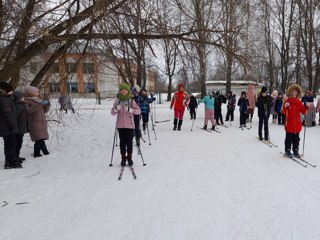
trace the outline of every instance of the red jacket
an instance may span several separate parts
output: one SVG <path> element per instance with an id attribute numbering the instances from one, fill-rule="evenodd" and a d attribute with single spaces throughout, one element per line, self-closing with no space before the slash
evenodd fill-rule
<path id="1" fill-rule="evenodd" d="M 307 110 L 307 109 L 303 104 L 298 98 L 288 98 L 284 103 L 283 105 L 282 112 L 286 116 L 285 121 L 285 128 L 286 132 L 291 133 L 298 133 L 301 131 L 302 127 L 301 119 L 300 114 L 301 114 L 305 115 Z M 288 101 L 289 105 L 287 108 L 285 106 Z"/>
<path id="2" fill-rule="evenodd" d="M 171 109 L 174 105 L 174 110 L 184 110 L 185 107 L 188 106 L 189 101 L 189 97 L 188 94 L 183 91 L 179 91 L 175 92 L 171 101 L 170 107 Z"/>

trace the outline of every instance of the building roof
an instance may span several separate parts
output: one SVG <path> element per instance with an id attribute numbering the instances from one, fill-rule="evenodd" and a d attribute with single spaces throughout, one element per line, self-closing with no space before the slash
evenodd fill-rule
<path id="1" fill-rule="evenodd" d="M 254 81 L 246 80 L 238 80 L 236 81 L 231 81 L 231 84 L 234 85 L 246 85 L 251 84 L 256 86 L 260 85 L 262 86 L 263 84 L 258 83 Z M 205 81 L 206 85 L 214 85 L 212 84 L 217 85 L 226 85 L 227 81 L 225 80 L 211 80 L 209 81 Z"/>

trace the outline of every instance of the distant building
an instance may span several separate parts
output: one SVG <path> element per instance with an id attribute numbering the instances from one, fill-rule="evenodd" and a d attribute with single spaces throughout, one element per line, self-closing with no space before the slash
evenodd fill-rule
<path id="1" fill-rule="evenodd" d="M 76 96 L 84 95 L 89 96 L 95 96 L 99 93 L 102 98 L 115 97 L 118 91 L 118 86 L 122 81 L 121 75 L 107 54 L 99 50 L 91 48 L 86 49 L 86 53 L 83 55 L 84 47 L 79 47 L 78 47 L 71 50 L 69 54 L 64 54 L 59 60 L 55 62 L 44 78 L 44 88 L 46 92 L 53 93 L 71 93 Z M 26 81 L 21 82 L 31 82 L 47 60 L 51 57 L 51 53 L 46 52 L 31 60 L 23 71 L 22 78 L 26 78 Z M 147 68 L 147 75 L 146 88 L 149 90 L 154 91 L 155 85 L 155 72 Z M 132 63 L 132 67 L 131 71 L 133 76 L 136 76 L 136 65 Z"/>
<path id="2" fill-rule="evenodd" d="M 240 95 L 242 91 L 246 91 L 248 87 L 249 83 L 257 87 L 256 88 L 262 87 L 264 85 L 253 81 L 240 80 L 238 81 L 231 81 L 231 91 L 238 96 Z M 210 81 L 206 81 L 206 89 L 209 90 L 217 91 L 218 90 L 223 94 L 225 94 L 226 88 L 226 80 L 214 80 Z"/>

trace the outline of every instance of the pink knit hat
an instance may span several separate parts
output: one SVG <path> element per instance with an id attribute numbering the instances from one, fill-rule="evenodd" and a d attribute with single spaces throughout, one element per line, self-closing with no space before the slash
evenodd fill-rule
<path id="1" fill-rule="evenodd" d="M 25 86 L 24 92 L 25 96 L 35 96 L 39 91 L 39 89 L 35 87 L 31 86 L 27 86 L 26 88 Z"/>

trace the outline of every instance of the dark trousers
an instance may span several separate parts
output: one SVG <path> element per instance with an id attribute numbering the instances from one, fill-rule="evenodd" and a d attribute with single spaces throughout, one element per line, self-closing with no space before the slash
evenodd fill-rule
<path id="1" fill-rule="evenodd" d="M 14 163 L 16 159 L 16 135 L 14 134 L 13 134 L 3 137 L 4 143 L 4 149 L 5 157 L 5 161 L 9 163 Z"/>
<path id="2" fill-rule="evenodd" d="M 196 119 L 196 113 L 195 108 L 190 108 L 190 118 L 192 119 Z"/>
<path id="3" fill-rule="evenodd" d="M 227 110 L 226 121 L 229 121 L 229 117 L 231 117 L 231 121 L 234 121 L 234 109 L 229 109 Z"/>
<path id="4" fill-rule="evenodd" d="M 16 157 L 19 157 L 21 148 L 22 148 L 22 146 L 24 134 L 18 134 L 14 135 L 16 136 Z"/>
<path id="5" fill-rule="evenodd" d="M 119 135 L 120 141 L 120 149 L 121 155 L 125 155 L 126 153 L 126 152 L 131 155 L 133 150 L 133 139 L 134 133 L 133 129 L 118 128 Z"/>
<path id="6" fill-rule="evenodd" d="M 249 115 L 245 112 L 240 112 L 240 125 L 245 125 L 246 124 L 246 120 L 248 116 Z"/>
<path id="7" fill-rule="evenodd" d="M 223 119 L 221 109 L 216 109 L 215 114 L 215 119 L 217 124 L 219 125 L 219 121 L 222 123 L 220 124 L 225 124 L 223 123 Z"/>
<path id="8" fill-rule="evenodd" d="M 281 113 L 278 113 L 278 123 L 279 125 L 283 125 L 285 122 L 285 115 Z"/>
<path id="9" fill-rule="evenodd" d="M 262 138 L 262 129 L 264 125 L 264 136 L 265 140 L 269 140 L 269 136 L 268 123 L 269 117 L 259 117 L 259 124 L 258 133 L 260 138 Z"/>
<path id="10" fill-rule="evenodd" d="M 285 145 L 285 151 L 291 151 L 291 147 L 294 152 L 298 152 L 299 150 L 299 141 L 300 143 L 299 133 L 290 133 L 286 132 Z"/>
<path id="11" fill-rule="evenodd" d="M 143 130 L 145 130 L 148 124 L 149 120 L 149 113 L 141 113 L 142 120 L 143 124 Z"/>
<path id="12" fill-rule="evenodd" d="M 135 137 L 139 139 L 141 137 L 140 122 L 140 115 L 134 115 L 134 119 L 135 131 L 134 129 L 135 133 Z"/>

